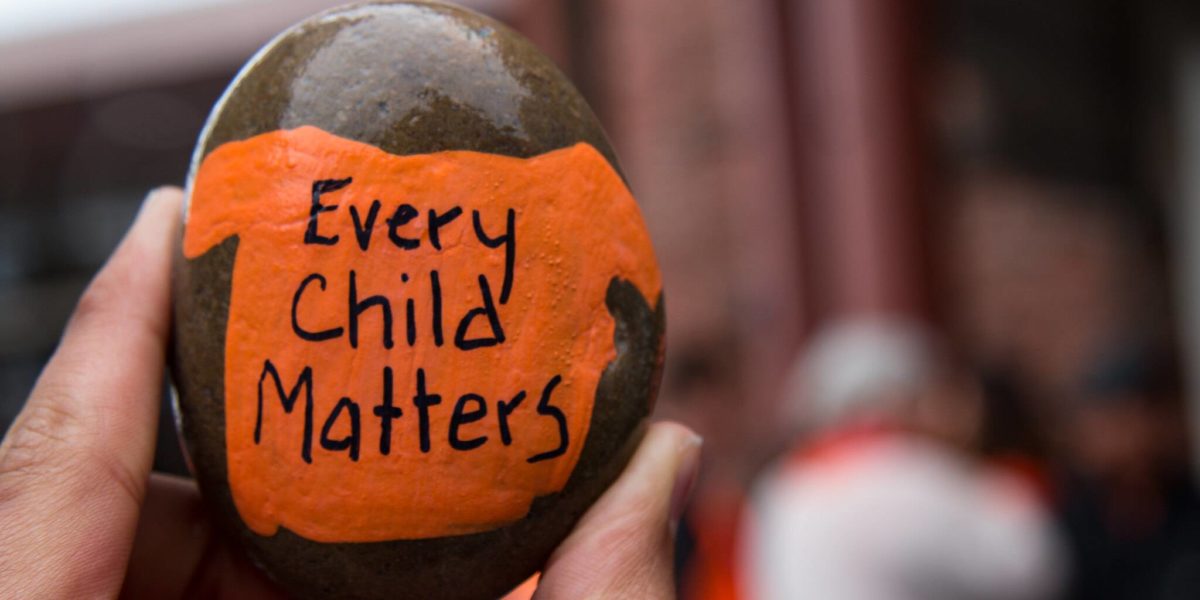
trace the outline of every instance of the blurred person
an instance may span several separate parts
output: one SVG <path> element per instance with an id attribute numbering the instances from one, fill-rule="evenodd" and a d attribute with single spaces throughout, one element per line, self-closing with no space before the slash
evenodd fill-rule
<path id="1" fill-rule="evenodd" d="M 1127 342 L 1112 345 L 1094 359 L 1083 380 L 1080 397 L 1070 410 L 1067 422 L 1070 469 L 1062 484 L 1060 514 L 1075 567 L 1069 588 L 1069 598 L 1104 599 L 1167 599 L 1200 598 L 1200 497 L 1188 469 L 1186 439 L 1177 375 L 1169 360 L 1144 344 Z"/>
<path id="2" fill-rule="evenodd" d="M 982 405 L 982 421 L 974 450 L 992 467 L 1003 469 L 1023 479 L 1036 493 L 1045 506 L 1051 507 L 1054 499 L 1053 479 L 1048 459 L 1048 445 L 1036 416 L 1034 399 L 1029 396 L 1029 386 L 1019 379 L 1019 370 L 994 366 L 982 371 L 980 377 Z"/>
<path id="3" fill-rule="evenodd" d="M 790 417 L 804 430 L 804 440 L 761 478 L 753 491 L 742 541 L 742 586 L 745 597 L 762 599 L 807 598 L 858 600 L 1045 598 L 1057 593 L 1062 569 L 1061 554 L 1049 515 L 1025 481 L 972 460 L 966 450 L 978 442 L 982 407 L 978 387 L 950 368 L 922 327 L 911 323 L 880 318 L 839 322 L 818 335 L 797 365 Z"/>

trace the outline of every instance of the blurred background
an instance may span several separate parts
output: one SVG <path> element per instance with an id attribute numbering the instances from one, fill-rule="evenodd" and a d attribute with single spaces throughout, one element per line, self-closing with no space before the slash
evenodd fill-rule
<path id="1" fill-rule="evenodd" d="M 1200 502 L 1192 484 L 1200 464 L 1200 5 L 1183 0 L 469 0 L 461 3 L 502 20 L 531 38 L 571 76 L 606 126 L 642 207 L 663 268 L 669 315 L 667 363 L 658 414 L 690 424 L 706 438 L 706 460 L 693 504 L 685 517 L 677 560 L 682 597 L 967 597 L 1200 598 Z M 0 4 L 0 427 L 7 428 L 55 345 L 76 297 L 123 233 L 148 189 L 184 180 L 193 144 L 212 104 L 244 61 L 274 34 L 305 16 L 339 3 L 320 0 L 41 1 Z M 988 506 L 1000 478 L 1025 499 L 1021 509 L 963 516 L 956 523 L 1018 523 L 1021 539 L 955 540 L 929 551 L 934 567 L 850 558 L 823 571 L 864 582 L 879 572 L 919 572 L 923 593 L 901 593 L 913 576 L 882 584 L 883 595 L 783 581 L 806 554 L 799 538 L 846 546 L 813 532 L 841 517 L 820 511 L 849 503 L 820 474 L 832 469 L 863 481 L 864 506 L 915 524 L 887 494 L 943 466 L 918 493 L 940 500 L 915 511 L 944 531 L 947 505 Z M 854 551 L 922 539 L 928 531 L 885 523 L 837 529 L 832 538 L 863 539 Z M 185 472 L 169 419 L 164 419 L 157 468 Z M 977 564 L 949 566 L 955 554 L 975 556 Z M 788 518 L 790 505 L 818 522 Z M 1028 565 L 1004 553 L 1043 557 Z M 993 577 L 962 577 L 981 568 Z"/>

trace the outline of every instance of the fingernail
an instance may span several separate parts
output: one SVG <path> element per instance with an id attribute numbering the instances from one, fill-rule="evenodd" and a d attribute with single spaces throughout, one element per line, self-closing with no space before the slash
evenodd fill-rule
<path id="1" fill-rule="evenodd" d="M 173 186 L 167 185 L 162 185 L 150 190 L 142 204 L 143 208 L 144 207 L 160 199 L 173 190 Z"/>
<path id="2" fill-rule="evenodd" d="M 173 190 L 172 186 L 163 185 L 153 189 L 148 193 L 139 207 L 134 220 L 135 224 L 142 219 L 149 212 L 151 207 L 163 201 L 164 198 L 168 197 Z"/>
<path id="3" fill-rule="evenodd" d="M 669 519 L 672 536 L 676 533 L 679 521 L 688 503 L 696 483 L 700 465 L 701 451 L 703 440 L 698 436 L 693 435 L 685 444 L 681 452 L 680 466 L 677 472 L 671 499 Z"/>

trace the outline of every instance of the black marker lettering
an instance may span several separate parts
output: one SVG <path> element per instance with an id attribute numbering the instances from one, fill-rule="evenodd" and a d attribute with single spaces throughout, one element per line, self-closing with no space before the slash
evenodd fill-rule
<path id="1" fill-rule="evenodd" d="M 385 456 L 390 454 L 392 431 L 392 420 L 402 417 L 403 411 L 398 407 L 394 406 L 393 395 L 393 370 L 389 367 L 385 366 L 383 370 L 383 386 L 382 403 L 373 408 L 373 414 L 380 418 L 381 432 L 379 446 L 380 453 Z"/>
<path id="2" fill-rule="evenodd" d="M 441 227 L 448 224 L 460 216 L 463 212 L 461 208 L 456 206 L 445 213 L 438 215 L 435 210 L 431 209 L 428 211 L 429 229 L 429 235 L 430 241 L 434 248 L 441 250 L 440 235 L 439 231 Z"/>
<path id="3" fill-rule="evenodd" d="M 269 374 L 273 379 L 275 387 L 285 413 L 290 414 L 293 410 L 302 385 L 305 391 L 304 438 L 302 442 L 301 455 L 303 460 L 307 463 L 312 463 L 312 456 L 311 451 L 313 432 L 313 383 L 312 368 L 307 366 L 303 369 L 290 393 L 285 393 L 281 377 L 277 369 L 269 359 L 264 361 L 263 369 L 258 383 L 257 406 L 257 414 L 254 435 L 255 444 L 260 444 L 263 415 L 263 384 Z"/>
<path id="4" fill-rule="evenodd" d="M 304 238 L 304 244 L 333 245 L 339 240 L 337 235 L 330 237 L 323 236 L 318 233 L 318 217 L 320 213 L 333 211 L 337 210 L 337 205 L 324 205 L 320 203 L 321 195 L 342 189 L 352 183 L 352 178 L 332 179 L 314 181 L 311 190 L 311 204 L 309 218 Z"/>
<path id="5" fill-rule="evenodd" d="M 504 332 L 492 298 L 490 288 L 484 275 L 479 275 L 478 280 L 483 301 L 483 307 L 471 309 L 460 322 L 455 335 L 455 346 L 464 351 L 493 346 L 505 342 Z M 467 339 L 466 336 L 473 320 L 480 315 L 486 315 L 492 331 L 492 336 L 488 337 Z"/>
<path id="6" fill-rule="evenodd" d="M 442 295 L 439 274 L 437 270 L 432 270 L 430 274 L 431 285 L 432 313 L 432 327 L 435 345 L 439 347 L 443 345 L 442 314 Z"/>
<path id="7" fill-rule="evenodd" d="M 326 279 L 318 273 L 312 273 L 302 281 L 294 295 L 291 308 L 291 321 L 293 331 L 302 339 L 310 341 L 323 341 L 339 337 L 344 333 L 341 326 L 313 332 L 302 328 L 298 321 L 298 305 L 304 291 L 309 284 L 314 281 L 318 282 L 322 291 L 326 290 Z"/>
<path id="8" fill-rule="evenodd" d="M 350 347 L 358 349 L 358 324 L 359 316 L 369 308 L 373 306 L 380 306 L 383 315 L 382 336 L 384 349 L 389 349 L 393 348 L 392 331 L 392 315 L 388 299 L 380 295 L 370 296 L 360 301 L 358 297 L 356 274 L 355 270 L 350 270 L 349 277 L 349 339 Z"/>
<path id="9" fill-rule="evenodd" d="M 408 250 L 418 248 L 420 243 L 419 239 L 407 238 L 400 236 L 397 232 L 398 229 L 408 223 L 419 214 L 416 208 L 409 204 L 405 203 L 398 206 L 391 216 L 387 221 L 389 227 L 388 232 L 389 239 L 398 247 Z"/>
<path id="10" fill-rule="evenodd" d="M 467 440 L 462 440 L 459 435 L 459 428 L 463 425 L 478 421 L 484 418 L 487 413 L 487 405 L 483 397 L 469 392 L 459 398 L 453 410 L 449 428 L 449 442 L 451 447 L 456 450 L 463 451 L 474 449 L 484 444 L 488 439 L 486 435 L 480 436 Z M 464 410 L 468 402 L 473 402 L 477 407 L 469 412 Z"/>
<path id="11" fill-rule="evenodd" d="M 527 394 L 523 390 L 514 396 L 512 400 L 508 402 L 502 401 L 497 401 L 497 416 L 502 444 L 506 446 L 511 445 L 512 441 L 508 420 L 508 418 L 524 399 Z"/>
<path id="12" fill-rule="evenodd" d="M 527 459 L 527 463 L 533 463 L 558 457 L 564 454 L 568 446 L 568 432 L 565 414 L 557 407 L 550 405 L 550 398 L 554 389 L 561 381 L 561 375 L 556 375 L 546 384 L 537 407 L 537 414 L 554 418 L 558 425 L 559 439 L 559 444 L 555 449 L 538 454 Z"/>
<path id="13" fill-rule="evenodd" d="M 411 348 L 415 345 L 416 337 L 415 301 L 411 298 L 407 298 L 405 305 L 406 333 L 406 341 Z M 402 283 L 407 283 L 410 279 L 407 273 L 401 273 L 401 279 Z"/>
<path id="14" fill-rule="evenodd" d="M 515 263 L 515 209 L 509 208 L 507 212 L 506 223 L 506 233 L 496 238 L 489 237 L 483 229 L 479 210 L 473 210 L 472 217 L 475 234 L 481 243 L 490 248 L 497 248 L 505 245 L 505 270 L 503 283 L 499 299 L 500 304 L 507 304 L 512 288 Z"/>
<path id="15" fill-rule="evenodd" d="M 335 451 L 349 450 L 349 456 L 351 460 L 356 462 L 359 457 L 360 423 L 360 415 L 359 406 L 348 397 L 342 397 L 335 406 L 323 426 L 320 439 L 321 446 L 326 450 Z M 341 414 L 345 410 L 349 412 L 350 420 L 350 433 L 341 439 L 335 440 L 329 437 L 333 427 Z"/>
<path id="16" fill-rule="evenodd" d="M 428 408 L 441 403 L 441 396 L 436 394 L 429 394 L 426 390 L 426 382 L 424 369 L 418 368 L 417 373 L 417 392 L 413 399 L 413 404 L 418 408 L 419 428 L 419 440 L 421 452 L 428 453 L 431 447 L 430 440 L 430 428 Z"/>
<path id="17" fill-rule="evenodd" d="M 370 206 L 365 223 L 361 222 L 357 207 L 353 206 L 349 208 L 358 244 L 363 251 L 367 251 L 375 222 L 381 207 L 381 201 L 375 198 Z"/>

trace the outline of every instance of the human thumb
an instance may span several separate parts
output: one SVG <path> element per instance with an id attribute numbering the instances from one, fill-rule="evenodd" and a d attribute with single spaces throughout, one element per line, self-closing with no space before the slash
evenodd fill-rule
<path id="1" fill-rule="evenodd" d="M 695 480 L 700 460 L 701 438 L 684 426 L 672 423 L 657 423 L 650 428 L 630 463 L 618 479 L 581 519 L 573 531 L 549 559 L 534 598 L 538 600 L 601 598 L 632 598 L 663 599 L 674 598 L 673 553 L 677 524 Z"/>

